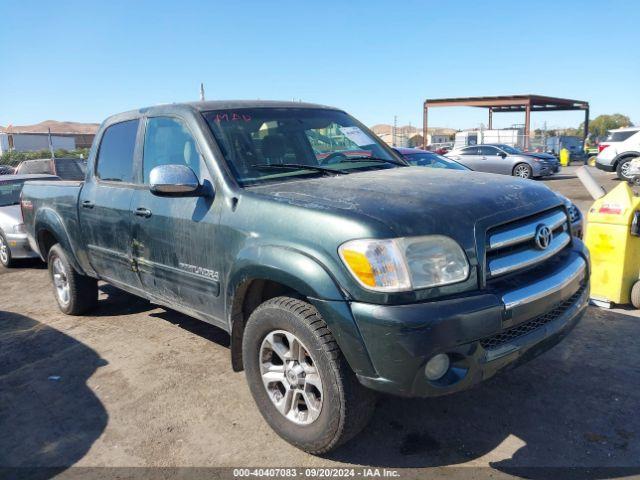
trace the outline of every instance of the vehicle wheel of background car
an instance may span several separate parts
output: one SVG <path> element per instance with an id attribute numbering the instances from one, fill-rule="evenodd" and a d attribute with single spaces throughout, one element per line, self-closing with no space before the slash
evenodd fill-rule
<path id="1" fill-rule="evenodd" d="M 631 303 L 636 309 L 640 309 L 640 280 L 636 281 L 632 287 L 630 298 Z"/>
<path id="2" fill-rule="evenodd" d="M 295 446 L 313 454 L 326 453 L 359 433 L 369 421 L 375 407 L 375 393 L 360 384 L 348 365 L 326 324 L 316 309 L 307 302 L 289 297 L 277 297 L 262 304 L 250 316 L 245 329 L 243 341 L 243 358 L 246 377 L 257 407 L 269 425 L 284 439 Z"/>
<path id="3" fill-rule="evenodd" d="M 2 233 L 0 233 L 0 262 L 4 267 L 9 268 L 13 266 L 13 260 L 12 262 L 11 252 L 8 243 L 6 239 Z"/>
<path id="4" fill-rule="evenodd" d="M 525 163 L 520 163 L 515 166 L 513 170 L 513 175 L 517 177 L 524 178 L 526 179 L 531 178 L 532 174 L 532 170 L 530 166 Z"/>
<path id="5" fill-rule="evenodd" d="M 62 312 L 69 315 L 80 315 L 94 308 L 97 304 L 98 295 L 97 280 L 80 274 L 75 271 L 68 260 L 67 256 L 60 244 L 56 244 L 51 249 L 48 256 L 48 267 L 54 288 L 55 297 Z"/>
<path id="6" fill-rule="evenodd" d="M 619 160 L 616 168 L 616 172 L 619 179 L 624 180 L 631 180 L 628 174 L 629 168 L 629 162 L 636 157 L 626 157 L 620 160 Z"/>

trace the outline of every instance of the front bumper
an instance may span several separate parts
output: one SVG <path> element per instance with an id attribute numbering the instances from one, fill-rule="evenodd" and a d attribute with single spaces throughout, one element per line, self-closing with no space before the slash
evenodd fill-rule
<path id="1" fill-rule="evenodd" d="M 392 306 L 352 303 L 351 308 L 376 374 L 372 376 L 358 375 L 360 382 L 369 388 L 397 395 L 427 397 L 447 394 L 466 389 L 494 375 L 501 370 L 518 365 L 542 353 L 560 341 L 579 320 L 587 307 L 589 298 L 587 253 L 583 249 L 581 242 L 577 240 L 578 248 L 570 251 L 560 265 L 555 265 L 551 271 L 529 284 L 516 286 L 511 291 L 483 293 L 470 296 L 416 304 Z M 451 360 L 451 367 L 444 377 L 436 381 L 428 381 L 424 374 L 424 366 L 430 358 L 439 353 L 447 353 Z"/>
<path id="2" fill-rule="evenodd" d="M 33 258 L 38 257 L 38 254 L 33 251 L 30 246 L 28 240 L 27 235 L 23 233 L 15 233 L 11 234 L 7 233 L 5 235 L 12 259 Z"/>

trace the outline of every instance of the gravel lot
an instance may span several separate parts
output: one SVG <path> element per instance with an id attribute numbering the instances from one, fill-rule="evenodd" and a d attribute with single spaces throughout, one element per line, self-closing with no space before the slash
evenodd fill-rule
<path id="1" fill-rule="evenodd" d="M 215 327 L 150 304 L 106 285 L 102 288 L 99 310 L 89 317 L 66 317 L 57 310 L 46 270 L 35 261 L 10 270 L 0 269 L 0 466 L 39 466 L 60 467 L 42 474 L 45 478 L 70 466 L 170 467 L 181 466 L 366 466 L 395 468 L 410 467 L 492 467 L 475 471 L 499 477 L 513 474 L 545 479 L 548 471 L 525 467 L 629 467 L 619 475 L 640 474 L 640 322 L 634 311 L 589 309 L 583 320 L 563 343 L 526 365 L 491 380 L 471 391 L 437 399 L 415 400 L 381 397 L 374 419 L 359 437 L 325 458 L 311 456 L 291 447 L 272 432 L 255 408 L 243 374 L 231 372 L 227 334 Z M 547 185 L 573 199 L 584 212 L 591 200 L 569 167 Z M 597 478 L 613 475 L 610 470 L 578 470 L 581 475 Z M 437 469 L 438 478 L 467 472 L 471 469 Z M 608 189 L 617 183 L 611 175 L 594 172 Z"/>

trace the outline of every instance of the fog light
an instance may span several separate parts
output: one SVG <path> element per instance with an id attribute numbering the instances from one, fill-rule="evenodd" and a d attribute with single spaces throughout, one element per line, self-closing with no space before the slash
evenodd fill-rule
<path id="1" fill-rule="evenodd" d="M 449 368 L 450 362 L 449 358 L 447 354 L 437 354 L 428 361 L 425 367 L 425 375 L 429 380 L 433 381 L 437 380 L 441 378 L 445 375 Z"/>

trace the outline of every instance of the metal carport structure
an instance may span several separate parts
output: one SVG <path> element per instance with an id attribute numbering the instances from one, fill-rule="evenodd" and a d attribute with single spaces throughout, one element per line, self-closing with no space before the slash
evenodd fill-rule
<path id="1" fill-rule="evenodd" d="M 585 110 L 584 133 L 584 139 L 588 136 L 589 118 L 589 103 L 585 101 L 528 94 L 525 95 L 469 97 L 431 99 L 425 100 L 423 108 L 423 148 L 426 148 L 428 123 L 428 109 L 435 107 L 476 107 L 488 109 L 488 128 L 492 130 L 493 113 L 506 112 L 525 112 L 525 141 L 528 148 L 531 122 L 530 123 L 531 112 Z"/>

